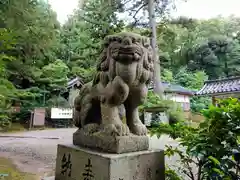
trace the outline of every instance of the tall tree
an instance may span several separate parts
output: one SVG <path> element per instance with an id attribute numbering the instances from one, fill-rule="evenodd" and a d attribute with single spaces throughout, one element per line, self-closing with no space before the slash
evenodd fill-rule
<path id="1" fill-rule="evenodd" d="M 53 48 L 56 42 L 56 35 L 58 32 L 58 27 L 59 25 L 56 19 L 56 15 L 51 11 L 50 6 L 43 1 L 31 0 L 21 1 L 13 0 L 5 5 L 5 9 L 2 17 L 5 28 L 12 30 L 14 35 L 16 39 L 16 43 L 13 49 L 9 52 L 7 52 L 18 59 L 13 63 L 8 63 L 7 67 L 9 75 L 9 79 L 13 81 L 17 86 L 24 88 L 28 88 L 32 80 L 33 82 L 32 76 L 34 71 L 34 67 L 40 68 L 44 65 L 55 60 L 53 52 Z"/>
<path id="2" fill-rule="evenodd" d="M 191 48 L 191 50 L 188 57 L 189 59 L 189 63 L 188 65 L 190 69 L 195 70 L 205 70 L 207 74 L 208 74 L 210 79 L 214 79 L 224 77 L 228 77 L 234 75 L 239 75 L 239 70 L 240 64 L 238 52 L 239 52 L 239 44 L 235 42 L 231 39 L 229 39 L 225 37 L 217 37 L 215 38 L 209 38 L 209 39 L 206 43 L 202 44 L 199 45 L 194 48 Z"/>
<path id="3" fill-rule="evenodd" d="M 154 67 L 154 92 L 161 96 L 162 96 L 163 91 L 164 91 L 162 86 L 161 83 L 161 73 L 159 59 L 158 51 L 157 38 L 156 24 L 155 9 L 155 1 L 153 0 L 149 0 L 148 3 L 149 20 L 149 24 L 151 28 L 151 44 L 153 49 Z"/>
<path id="4" fill-rule="evenodd" d="M 14 98 L 16 95 L 16 89 L 13 84 L 9 81 L 8 80 L 6 76 L 6 63 L 10 61 L 14 61 L 15 59 L 12 57 L 4 53 L 4 51 L 12 49 L 14 44 L 13 36 L 11 32 L 11 31 L 8 30 L 4 28 L 1 28 L 0 31 L 0 45 L 1 43 L 0 50 L 0 121 L 3 120 L 2 119 L 7 117 L 6 114 L 7 110 L 8 111 L 11 104 L 11 98 Z M 1 121 L 0 123 L 0 127 L 1 125 Z"/>
<path id="5" fill-rule="evenodd" d="M 58 38 L 60 26 L 56 18 L 56 14 L 52 10 L 49 4 L 42 0 L 21 0 L 23 1 L 14 0 L 10 1 L 6 0 L 2 0 L 0 7 L 0 20 L 1 28 L 3 28 L 10 32 L 14 41 L 12 48 L 3 47 L 1 51 L 6 55 L 14 58 L 14 61 L 7 61 L 5 68 L 5 78 L 17 88 L 17 97 L 14 97 L 15 100 L 23 102 L 32 102 L 40 98 L 43 90 L 37 79 L 38 74 L 42 72 L 42 68 L 50 63 L 53 63 L 56 59 L 56 55 L 59 44 Z"/>
<path id="6" fill-rule="evenodd" d="M 158 53 L 159 52 L 157 44 L 156 17 L 157 15 L 159 20 L 163 20 L 165 18 L 169 11 L 175 4 L 175 0 L 147 0 L 149 1 L 141 0 L 135 0 L 134 2 L 130 0 L 124 0 L 122 3 L 129 12 L 132 17 L 133 21 L 131 22 L 132 26 L 146 26 L 150 27 L 150 31 L 151 43 L 153 49 L 154 65 L 154 92 L 161 96 L 164 90 L 161 83 L 161 74 L 160 61 Z M 145 17 L 146 11 L 148 12 L 149 20 L 148 18 L 148 22 Z"/>
<path id="7" fill-rule="evenodd" d="M 180 68 L 178 67 L 187 65 L 189 69 L 193 71 L 198 70 L 202 70 L 206 72 L 210 79 L 214 79 L 222 77 L 233 76 L 239 75 L 239 58 L 238 54 L 239 49 L 238 30 L 240 28 L 239 19 L 230 17 L 228 18 L 220 18 L 220 17 L 208 20 L 195 20 L 184 17 L 180 17 L 166 22 L 166 23 L 158 25 L 158 44 L 160 44 L 162 52 L 160 58 L 162 67 L 176 71 Z"/>
<path id="8" fill-rule="evenodd" d="M 114 4 L 110 5 L 108 1 L 106 3 L 101 0 L 87 0 L 84 4 L 80 4 L 79 7 L 64 25 L 62 29 L 62 42 L 64 43 L 65 47 L 62 52 L 64 52 L 63 58 L 67 61 L 68 66 L 70 67 L 72 76 L 79 76 L 83 78 L 85 82 L 91 80 L 93 72 L 95 71 L 95 65 L 99 57 L 98 57 L 101 50 L 101 42 L 105 36 L 113 33 L 121 31 L 123 26 L 123 22 L 118 20 L 116 14 L 115 14 L 117 6 L 118 5 Z"/>

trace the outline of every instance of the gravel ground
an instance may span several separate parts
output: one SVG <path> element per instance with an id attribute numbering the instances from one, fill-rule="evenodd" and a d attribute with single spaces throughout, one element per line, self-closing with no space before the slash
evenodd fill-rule
<path id="1" fill-rule="evenodd" d="M 14 163 L 18 166 L 21 171 L 40 175 L 41 176 L 51 176 L 54 172 L 56 155 L 57 151 L 57 144 L 62 143 L 67 143 L 72 142 L 72 135 L 76 130 L 76 128 L 68 128 L 66 129 L 43 130 L 37 131 L 32 131 L 10 134 L 6 136 L 21 136 L 21 138 L 11 137 L 2 137 L 6 135 L 0 133 L 0 157 L 7 157 L 13 160 Z M 163 136 L 159 139 L 156 137 L 152 137 L 150 143 L 150 148 L 159 149 L 164 149 L 166 144 L 174 146 L 178 144 L 167 136 Z M 176 159 L 170 159 L 172 160 L 167 159 L 166 162 L 171 164 L 176 162 Z M 54 139 L 45 139 L 48 137 L 52 138 Z M 22 138 L 24 137 L 32 137 L 30 138 Z"/>

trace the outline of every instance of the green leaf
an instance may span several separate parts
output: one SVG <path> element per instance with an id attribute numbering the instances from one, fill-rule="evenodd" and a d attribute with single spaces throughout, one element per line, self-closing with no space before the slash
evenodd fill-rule
<path id="1" fill-rule="evenodd" d="M 222 176 L 224 175 L 224 171 L 223 173 L 220 169 L 214 168 L 212 170 Z"/>
<path id="2" fill-rule="evenodd" d="M 220 165 L 220 162 L 215 158 L 213 156 L 209 156 L 208 159 L 212 161 L 215 165 Z"/>

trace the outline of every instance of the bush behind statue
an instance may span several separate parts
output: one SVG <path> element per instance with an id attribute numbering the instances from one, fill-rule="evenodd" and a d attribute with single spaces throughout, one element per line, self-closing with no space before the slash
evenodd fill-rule
<path id="1" fill-rule="evenodd" d="M 169 99 L 164 99 L 159 96 L 156 94 L 151 90 L 148 93 L 147 98 L 143 105 L 142 104 L 139 108 L 140 112 L 144 112 L 142 111 L 146 108 L 152 108 L 156 107 L 164 109 L 169 118 L 169 123 L 172 124 L 176 123 L 184 119 L 183 111 L 180 105 L 173 101 Z M 155 117 L 153 117 L 151 126 L 154 127 L 159 125 L 158 120 L 155 121 L 155 118 L 158 119 L 159 113 L 160 112 L 156 112 L 156 113 L 152 115 Z"/>
<path id="2" fill-rule="evenodd" d="M 166 179 L 182 179 L 186 180 L 188 178 L 192 180 L 213 179 L 240 179 L 239 171 L 240 173 L 239 158 L 240 149 L 238 140 L 240 133 L 240 103 L 238 99 L 230 98 L 218 102 L 218 107 L 210 106 L 209 109 L 202 111 L 206 119 L 196 128 L 188 126 L 183 122 L 179 122 L 171 125 L 161 124 L 151 130 L 151 134 L 159 137 L 163 134 L 169 134 L 174 139 L 179 139 L 180 146 L 175 148 L 171 146 L 167 146 L 165 152 L 167 156 L 171 156 L 175 154 L 179 155 L 180 159 L 180 163 L 177 171 L 172 168 L 174 167 L 169 168 L 166 173 L 167 177 Z"/>

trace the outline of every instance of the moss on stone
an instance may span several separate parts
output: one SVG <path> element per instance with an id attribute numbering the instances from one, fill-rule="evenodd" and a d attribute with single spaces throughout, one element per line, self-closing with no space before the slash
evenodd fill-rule
<path id="1" fill-rule="evenodd" d="M 19 171 L 13 163 L 9 159 L 0 157 L 0 172 L 0 179 L 3 178 L 5 180 L 37 180 L 40 178 L 37 175 L 26 173 Z M 2 177 L 1 176 L 6 175 L 8 176 Z"/>

